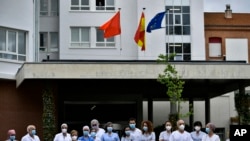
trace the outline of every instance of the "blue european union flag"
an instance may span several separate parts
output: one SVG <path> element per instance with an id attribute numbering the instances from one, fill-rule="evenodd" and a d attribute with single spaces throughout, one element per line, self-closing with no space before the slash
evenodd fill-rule
<path id="1" fill-rule="evenodd" d="M 163 12 L 161 12 L 157 14 L 153 17 L 153 20 L 152 18 L 148 25 L 146 31 L 150 33 L 152 31 L 150 30 L 160 29 L 161 28 L 161 24 L 164 16 L 165 15 L 165 11 Z"/>

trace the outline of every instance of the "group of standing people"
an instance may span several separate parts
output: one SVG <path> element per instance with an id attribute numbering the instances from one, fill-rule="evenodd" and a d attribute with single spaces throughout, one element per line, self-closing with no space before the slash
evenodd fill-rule
<path id="1" fill-rule="evenodd" d="M 136 118 L 130 118 L 127 126 L 125 126 L 120 137 L 117 132 L 114 132 L 113 126 L 113 122 L 107 122 L 104 128 L 99 127 L 99 121 L 96 119 L 91 120 L 90 125 L 91 126 L 85 125 L 82 128 L 82 136 L 79 136 L 78 130 L 72 130 L 68 133 L 68 126 L 65 122 L 61 126 L 61 132 L 56 134 L 53 141 L 156 141 L 156 135 L 154 131 L 153 124 L 152 122 L 148 120 L 142 121 L 140 129 L 136 127 Z M 214 133 L 215 129 L 215 124 L 211 123 L 206 124 L 205 132 L 201 131 L 202 123 L 199 121 L 194 122 L 194 131 L 188 133 L 185 129 L 185 124 L 184 120 L 177 120 L 177 130 L 173 130 L 171 121 L 165 121 L 165 130 L 159 134 L 159 141 L 221 141 L 218 135 Z M 36 127 L 33 125 L 29 125 L 27 128 L 27 134 L 22 137 L 21 141 L 40 141 L 39 137 L 36 134 Z M 8 141 L 16 141 L 15 136 L 15 130 L 12 129 L 8 131 L 9 138 Z"/>
<path id="2" fill-rule="evenodd" d="M 84 125 L 82 129 L 82 136 L 78 137 L 78 133 L 76 130 L 72 130 L 70 133 L 62 134 L 67 132 L 63 130 L 64 127 L 67 127 L 66 124 L 62 124 L 62 132 L 63 133 L 59 133 L 55 136 L 54 141 L 156 141 L 156 135 L 154 131 L 153 124 L 152 122 L 148 120 L 142 121 L 140 129 L 136 125 L 136 119 L 131 117 L 127 126 L 125 126 L 120 137 L 117 132 L 114 132 L 113 126 L 113 122 L 107 122 L 104 128 L 100 128 L 98 120 L 94 119 L 90 122 L 90 128 L 88 125 Z M 213 123 L 209 123 L 206 125 L 205 132 L 201 131 L 202 123 L 199 121 L 194 122 L 194 131 L 190 132 L 185 130 L 185 124 L 184 120 L 177 120 L 177 130 L 173 130 L 171 121 L 165 121 L 165 130 L 159 134 L 159 141 L 221 141 L 218 135 L 214 133 L 215 131 L 215 126 Z"/>

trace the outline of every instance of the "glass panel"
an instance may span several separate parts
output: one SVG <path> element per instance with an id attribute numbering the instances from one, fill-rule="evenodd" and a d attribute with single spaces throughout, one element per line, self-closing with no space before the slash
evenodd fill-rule
<path id="1" fill-rule="evenodd" d="M 181 15 L 177 14 L 179 15 L 175 15 L 175 24 L 181 24 Z"/>
<path id="2" fill-rule="evenodd" d="M 71 10 L 79 10 L 81 8 L 79 7 L 71 7 Z"/>
<path id="3" fill-rule="evenodd" d="M 58 51 L 57 47 L 58 49 L 58 33 L 54 32 L 52 33 L 50 33 L 50 52 L 57 51 Z"/>
<path id="4" fill-rule="evenodd" d="M 25 55 L 26 53 L 26 45 L 25 36 L 25 32 L 23 32 L 19 31 L 18 34 L 18 54 L 22 54 Z"/>
<path id="5" fill-rule="evenodd" d="M 89 5 L 89 0 L 81 0 L 81 5 Z"/>
<path id="6" fill-rule="evenodd" d="M 183 26 L 183 35 L 190 35 L 190 26 Z"/>
<path id="7" fill-rule="evenodd" d="M 58 0 L 51 0 L 51 16 L 57 16 L 58 14 L 57 15 L 58 11 Z"/>
<path id="8" fill-rule="evenodd" d="M 106 7 L 106 10 L 115 10 L 115 7 Z"/>
<path id="9" fill-rule="evenodd" d="M 20 61 L 25 61 L 26 59 L 26 57 L 24 56 L 20 56 L 19 54 L 18 59 Z"/>
<path id="10" fill-rule="evenodd" d="M 48 45 L 48 34 L 46 33 L 40 33 L 40 47 L 47 47 Z"/>
<path id="11" fill-rule="evenodd" d="M 79 33 L 79 28 L 71 28 L 71 41 L 74 42 L 79 42 L 80 41 L 79 38 L 80 38 Z"/>
<path id="12" fill-rule="evenodd" d="M 185 53 L 183 60 L 188 61 L 192 60 L 191 59 L 191 55 L 189 54 L 186 55 Z"/>
<path id="13" fill-rule="evenodd" d="M 183 25 L 190 25 L 190 14 L 183 14 L 182 18 L 183 20 Z"/>
<path id="14" fill-rule="evenodd" d="M 71 5 L 79 5 L 79 0 L 71 0 Z"/>
<path id="15" fill-rule="evenodd" d="M 81 28 L 81 41 L 84 42 L 90 42 L 89 37 L 89 33 L 90 29 L 88 28 Z"/>
<path id="16" fill-rule="evenodd" d="M 114 6 L 114 0 L 106 0 L 106 5 L 112 6 L 110 5 Z"/>
<path id="17" fill-rule="evenodd" d="M 169 14 L 169 23 L 167 24 L 172 25 L 173 25 L 173 14 Z"/>
<path id="18" fill-rule="evenodd" d="M 81 43 L 81 47 L 90 47 L 90 43 Z"/>
<path id="19" fill-rule="evenodd" d="M 2 54 L 4 55 L 3 59 L 4 58 L 6 59 L 17 60 L 17 55 L 7 54 Z"/>
<path id="20" fill-rule="evenodd" d="M 174 6 L 173 11 L 175 13 L 181 13 L 181 6 Z"/>
<path id="21" fill-rule="evenodd" d="M 104 34 L 103 36 L 104 32 L 102 30 L 96 29 L 97 33 L 96 31 L 97 41 L 98 42 L 104 42 Z"/>
<path id="22" fill-rule="evenodd" d="M 101 46 L 105 46 L 105 43 L 96 43 L 97 48 L 98 47 Z"/>
<path id="23" fill-rule="evenodd" d="M 182 46 L 180 46 L 176 45 L 175 48 L 175 52 L 178 53 L 182 53 Z"/>
<path id="24" fill-rule="evenodd" d="M 172 12 L 171 8 L 172 10 L 173 8 L 173 6 L 167 6 L 165 7 L 166 11 L 167 13 L 167 11 Z"/>
<path id="25" fill-rule="evenodd" d="M 75 47 L 79 47 L 80 45 L 80 43 L 71 43 L 71 46 Z"/>
<path id="26" fill-rule="evenodd" d="M 48 15 L 48 0 L 40 0 L 40 15 Z"/>
<path id="27" fill-rule="evenodd" d="M 182 35 L 182 26 L 175 26 L 174 31 L 175 29 L 175 35 Z"/>
<path id="28" fill-rule="evenodd" d="M 169 35 L 173 35 L 174 33 L 174 27 L 173 26 L 169 26 Z"/>
<path id="29" fill-rule="evenodd" d="M 90 10 L 90 7 L 81 7 L 81 10 Z M 80 8 L 76 9 L 76 10 L 80 10 L 78 9 Z"/>
<path id="30" fill-rule="evenodd" d="M 113 37 L 109 37 L 111 38 L 107 38 L 107 42 L 114 42 L 115 38 Z"/>
<path id="31" fill-rule="evenodd" d="M 190 7 L 188 6 L 183 6 L 182 9 L 182 13 L 190 13 Z"/>
<path id="32" fill-rule="evenodd" d="M 104 0 L 96 0 L 96 6 L 105 6 Z"/>
<path id="33" fill-rule="evenodd" d="M 4 30 L 0 29 L 0 50 L 5 51 L 6 51 L 6 30 Z"/>
<path id="34" fill-rule="evenodd" d="M 12 52 L 16 52 L 16 32 L 10 31 L 8 31 L 8 51 Z"/>
<path id="35" fill-rule="evenodd" d="M 109 47 L 114 47 L 115 45 L 115 43 L 107 43 L 106 45 Z"/>
<path id="36" fill-rule="evenodd" d="M 177 55 L 173 58 L 176 58 L 173 60 L 180 60 L 178 61 L 183 60 L 182 57 L 182 55 Z"/>
<path id="37" fill-rule="evenodd" d="M 184 53 L 191 53 L 190 47 L 190 43 L 183 43 L 183 49 Z"/>

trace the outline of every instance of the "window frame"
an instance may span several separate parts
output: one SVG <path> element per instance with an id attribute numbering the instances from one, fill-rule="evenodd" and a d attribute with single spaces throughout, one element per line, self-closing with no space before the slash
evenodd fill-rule
<path id="1" fill-rule="evenodd" d="M 98 11 L 114 11 L 115 9 L 115 0 L 111 0 L 113 1 L 113 5 L 108 5 L 107 2 L 109 0 L 101 0 L 105 2 L 104 3 L 102 6 L 97 6 L 97 1 L 99 0 L 96 0 L 95 3 L 95 10 Z"/>
<path id="2" fill-rule="evenodd" d="M 104 32 L 101 30 L 99 30 L 99 27 L 96 27 L 96 34 L 95 47 L 98 48 L 116 48 L 116 41 L 115 37 L 105 38 L 104 37 Z M 98 37 L 97 39 L 99 32 L 101 35 L 99 36 L 103 37 L 103 39 L 102 37 L 103 41 L 98 41 Z M 104 45 L 101 45 L 102 44 Z"/>
<path id="3" fill-rule="evenodd" d="M 72 4 L 72 0 L 71 0 L 70 9 L 72 11 L 89 11 L 91 6 L 90 5 L 90 1 L 88 0 L 88 5 L 82 5 L 82 0 L 78 0 L 78 5 L 74 5 Z M 77 9 L 71 9 L 73 8 L 79 8 Z"/>
<path id="4" fill-rule="evenodd" d="M 21 62 L 26 61 L 27 52 L 26 48 L 27 50 L 27 31 L 11 29 L 9 28 L 0 28 L 1 31 L 2 29 L 5 33 L 5 44 L 4 46 L 5 50 L 0 50 L 0 59 L 3 60 L 15 61 L 19 61 Z M 15 34 L 15 50 L 14 52 L 8 49 L 9 43 L 10 43 L 9 40 L 9 32 L 14 32 Z M 20 34 L 23 33 L 24 35 L 23 41 L 24 45 L 23 47 L 24 53 L 19 53 L 20 48 L 19 50 L 20 45 L 19 42 L 21 42 L 19 37 L 19 33 Z M 19 59 L 23 57 L 25 59 Z"/>
<path id="5" fill-rule="evenodd" d="M 74 26 L 70 27 L 70 48 L 91 48 L 91 27 L 72 27 Z M 78 42 L 73 42 L 72 39 L 72 29 L 74 28 L 78 29 L 79 38 Z M 82 41 L 82 30 L 83 28 L 87 28 L 88 30 L 88 39 L 89 37 L 88 41 L 89 40 L 88 42 Z M 72 44 L 80 44 L 77 46 Z M 88 46 L 83 46 L 85 44 Z"/>

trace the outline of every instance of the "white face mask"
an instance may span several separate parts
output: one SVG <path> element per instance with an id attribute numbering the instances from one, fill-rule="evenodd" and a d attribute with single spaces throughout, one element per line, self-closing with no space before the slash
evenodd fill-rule
<path id="1" fill-rule="evenodd" d="M 67 131 L 67 129 L 62 129 L 62 131 L 61 129 L 62 133 L 66 133 Z"/>
<path id="2" fill-rule="evenodd" d="M 171 126 L 166 126 L 167 131 L 168 130 L 171 130 Z"/>
<path id="3" fill-rule="evenodd" d="M 179 128 L 180 130 L 184 130 L 185 128 L 185 126 L 184 125 L 180 125 Z"/>
<path id="4" fill-rule="evenodd" d="M 195 126 L 195 130 L 198 131 L 200 131 L 200 126 Z"/>
<path id="5" fill-rule="evenodd" d="M 72 140 L 77 140 L 77 136 L 72 136 Z"/>

